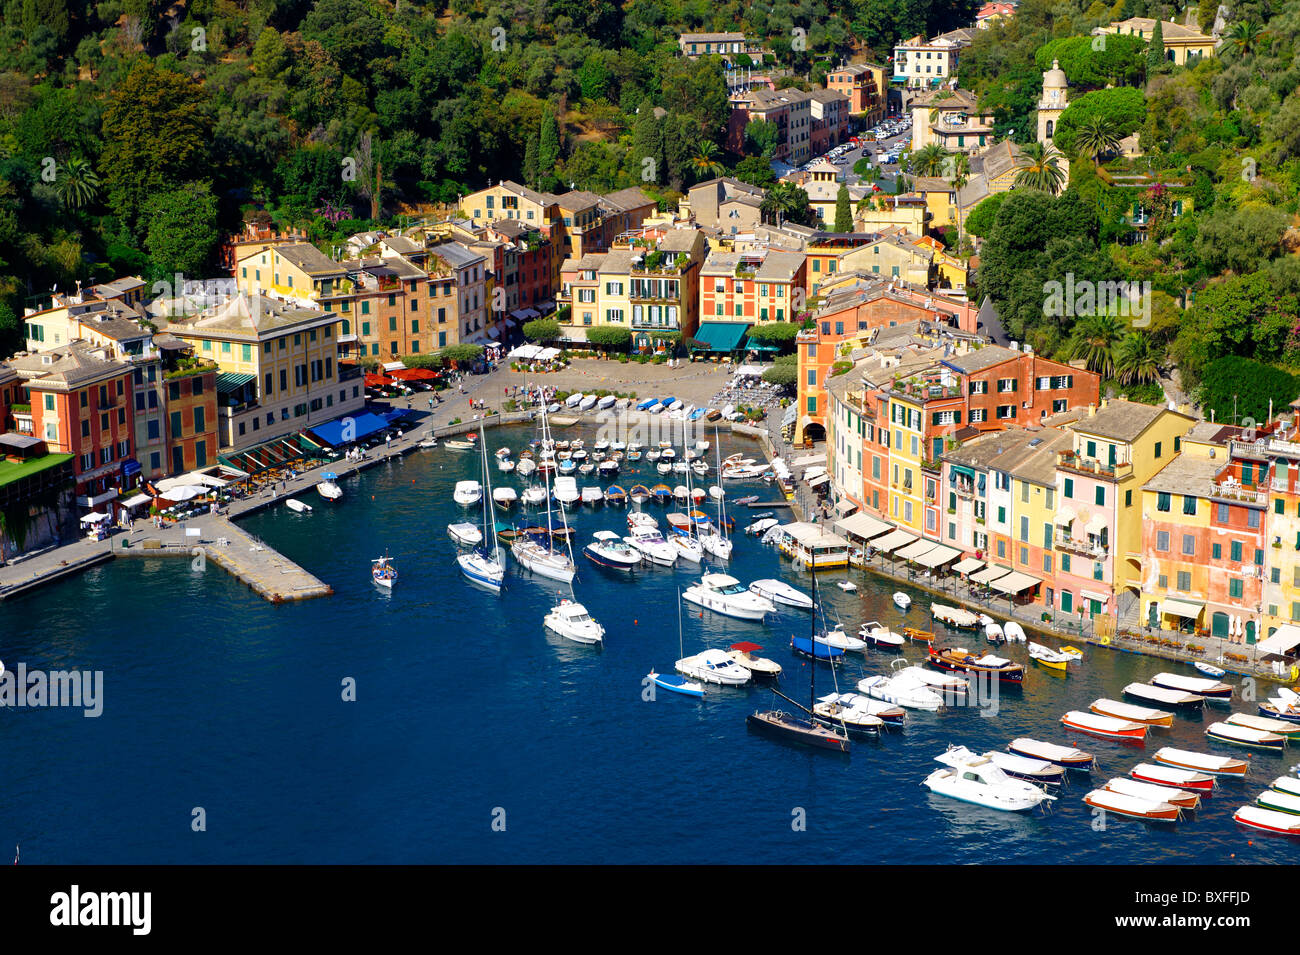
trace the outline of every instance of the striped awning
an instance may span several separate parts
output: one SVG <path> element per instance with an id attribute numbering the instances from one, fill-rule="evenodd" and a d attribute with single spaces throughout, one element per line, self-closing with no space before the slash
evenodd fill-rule
<path id="1" fill-rule="evenodd" d="M 255 376 L 249 373 L 222 372 L 217 376 L 216 385 L 219 394 L 227 394 L 235 391 L 254 380 Z"/>

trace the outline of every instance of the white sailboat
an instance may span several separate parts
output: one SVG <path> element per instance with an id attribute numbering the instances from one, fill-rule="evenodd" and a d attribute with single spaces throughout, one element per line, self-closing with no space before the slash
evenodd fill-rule
<path id="1" fill-rule="evenodd" d="M 483 478 L 487 493 L 481 495 L 483 524 L 480 540 L 486 543 L 486 547 L 476 548 L 472 553 L 457 555 L 457 562 L 462 573 L 473 582 L 499 593 L 502 587 L 505 573 L 504 556 L 499 546 L 494 520 L 489 502 L 492 495 L 486 449 L 486 433 L 481 442 Z"/>
<path id="2" fill-rule="evenodd" d="M 546 535 L 544 540 L 522 535 L 511 545 L 511 552 L 521 565 L 536 574 L 568 584 L 572 583 L 576 570 L 571 555 L 567 552 L 567 532 L 566 539 L 566 551 L 555 550 L 553 530 L 553 512 L 551 490 L 551 471 L 545 467 L 538 470 L 543 476 L 543 498 L 546 508 Z M 539 416 L 543 449 L 553 446 L 550 434 L 548 417 L 543 404 Z M 560 512 L 562 519 L 564 515 L 562 506 Z M 539 393 L 539 402 L 543 401 Z"/>
<path id="3" fill-rule="evenodd" d="M 710 488 L 709 493 L 717 500 L 718 514 L 717 526 L 699 535 L 699 541 L 703 549 L 718 559 L 725 560 L 730 559 L 734 544 L 727 535 L 726 528 L 725 492 L 721 484 L 721 469 L 720 450 L 716 451 L 718 458 L 719 483 Z M 715 444 L 717 439 L 715 428 Z"/>

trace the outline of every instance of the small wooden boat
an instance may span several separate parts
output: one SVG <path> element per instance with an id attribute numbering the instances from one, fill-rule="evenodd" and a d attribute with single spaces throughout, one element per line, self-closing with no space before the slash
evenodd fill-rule
<path id="1" fill-rule="evenodd" d="M 638 505 L 644 503 L 650 499 L 651 493 L 648 487 L 638 484 L 631 487 L 628 492 L 629 497 L 632 502 Z"/>
<path id="2" fill-rule="evenodd" d="M 1290 836 L 1300 836 L 1300 817 L 1288 813 L 1247 805 L 1236 810 L 1232 819 L 1239 824 L 1263 831 Z"/>
<path id="3" fill-rule="evenodd" d="M 1026 643 L 1027 639 L 1026 635 L 1021 625 L 1014 621 L 1007 621 L 1002 626 L 1004 636 L 1007 642 Z"/>
<path id="4" fill-rule="evenodd" d="M 1014 754 L 990 751 L 983 754 L 1008 775 L 1046 785 L 1059 785 L 1065 781 L 1065 768 L 1044 760 L 1030 758 Z"/>
<path id="5" fill-rule="evenodd" d="M 1041 644 L 1028 642 L 1028 651 L 1031 658 L 1040 665 L 1063 673 L 1068 670 L 1068 665 L 1075 659 L 1070 655 L 1059 652 Z"/>
<path id="6" fill-rule="evenodd" d="M 1300 724 L 1281 720 L 1246 714 L 1233 713 L 1225 722 L 1280 735 L 1293 739 L 1300 736 Z"/>
<path id="7" fill-rule="evenodd" d="M 911 597 L 905 593 L 901 592 L 895 592 L 892 597 L 894 603 L 901 611 L 907 611 L 911 605 Z"/>
<path id="8" fill-rule="evenodd" d="M 648 675 L 655 685 L 670 692 L 695 698 L 702 699 L 705 694 L 704 685 L 676 674 L 659 674 L 652 670 Z"/>
<path id="9" fill-rule="evenodd" d="M 1146 724 L 1124 720 L 1082 711 L 1069 711 L 1060 720 L 1067 728 L 1100 736 L 1119 739 L 1144 740 L 1149 728 Z"/>
<path id="10" fill-rule="evenodd" d="M 1095 758 L 1092 754 L 1073 748 L 1027 738 L 1019 738 L 1012 741 L 1007 748 L 1012 753 L 1034 759 L 1042 760 L 1071 769 L 1090 771 L 1095 763 Z"/>
<path id="11" fill-rule="evenodd" d="M 1281 735 L 1225 722 L 1215 722 L 1206 729 L 1206 737 L 1226 744 L 1280 751 L 1286 747 L 1287 738 Z"/>
<path id="12" fill-rule="evenodd" d="M 932 604 L 931 609 L 932 616 L 951 628 L 969 630 L 975 630 L 980 621 L 976 614 L 963 608 L 957 608 L 944 605 Z"/>
<path id="13" fill-rule="evenodd" d="M 1222 678 L 1227 672 L 1223 669 L 1212 665 L 1203 661 L 1194 661 L 1193 666 L 1200 672 L 1214 678 Z"/>
<path id="14" fill-rule="evenodd" d="M 1224 757 L 1165 747 L 1156 752 L 1152 758 L 1157 762 L 1165 765 L 1214 775 L 1245 776 L 1249 765 L 1246 760 Z"/>
<path id="15" fill-rule="evenodd" d="M 372 560 L 372 579 L 376 585 L 389 589 L 393 588 L 398 577 L 398 573 L 391 557 L 386 554 L 379 558 Z"/>
<path id="16" fill-rule="evenodd" d="M 1216 783 L 1214 776 L 1199 772 L 1167 766 L 1142 763 L 1130 770 L 1130 776 L 1135 780 L 1178 789 L 1194 791 L 1204 795 L 1212 794 Z"/>
<path id="17" fill-rule="evenodd" d="M 1271 785 L 1272 789 L 1295 796 L 1300 796 L 1300 778 L 1286 776 L 1282 776 L 1275 779 Z"/>
<path id="18" fill-rule="evenodd" d="M 1300 796 L 1270 789 L 1263 792 L 1257 797 L 1256 802 L 1261 807 L 1272 810 L 1296 815 L 1300 815 Z"/>
<path id="19" fill-rule="evenodd" d="M 1187 710 L 1203 708 L 1205 697 L 1183 691 L 1155 687 L 1148 684 L 1134 682 L 1126 686 L 1122 691 L 1125 695 L 1151 702 L 1160 703 L 1164 705 Z"/>
<path id="20" fill-rule="evenodd" d="M 985 654 L 977 658 L 964 648 L 943 648 L 936 650 L 932 647 L 928 651 L 927 662 L 936 668 L 955 672 L 996 674 L 1000 682 L 1010 683 L 1018 685 L 1023 682 L 1024 667 L 1009 660 L 989 654 Z"/>
<path id="21" fill-rule="evenodd" d="M 905 637 L 915 642 L 932 643 L 934 638 L 933 632 L 927 631 L 912 627 L 903 627 L 902 631 Z"/>
<path id="22" fill-rule="evenodd" d="M 1181 808 L 1167 802 L 1160 802 L 1134 797 L 1104 789 L 1098 789 L 1086 794 L 1082 801 L 1091 807 L 1123 816 L 1151 821 L 1177 821 L 1181 815 Z"/>
<path id="23" fill-rule="evenodd" d="M 1261 716 L 1281 721 L 1300 723 L 1300 709 L 1282 701 L 1270 701 L 1259 703 L 1258 709 Z"/>
<path id="24" fill-rule="evenodd" d="M 1084 654 L 1081 650 L 1072 646 L 1065 646 L 1060 649 L 1061 653 L 1071 656 L 1078 662 L 1082 662 Z"/>
<path id="25" fill-rule="evenodd" d="M 1150 685 L 1197 694 L 1211 700 L 1227 701 L 1231 699 L 1233 689 L 1230 685 L 1210 679 L 1195 678 L 1171 673 L 1159 673 L 1149 681 Z"/>
<path id="26" fill-rule="evenodd" d="M 442 446 L 450 450 L 461 451 L 473 450 L 475 446 L 474 442 L 458 440 L 445 440 Z"/>
<path id="27" fill-rule="evenodd" d="M 311 506 L 295 499 L 291 498 L 286 501 L 286 505 L 289 509 L 299 513 L 310 513 L 312 510 Z"/>
<path id="28" fill-rule="evenodd" d="M 628 495 L 624 489 L 617 485 L 612 485 L 605 490 L 604 495 L 606 503 L 615 506 L 620 506 L 626 504 Z"/>
<path id="29" fill-rule="evenodd" d="M 1126 777 L 1119 777 L 1110 780 L 1102 788 L 1109 791 L 1156 802 L 1166 802 L 1184 809 L 1198 809 L 1202 798 L 1197 793 L 1139 781 Z"/>
<path id="30" fill-rule="evenodd" d="M 1103 698 L 1094 701 L 1090 706 L 1090 711 L 1101 715 L 1164 728 L 1172 727 L 1173 714 L 1169 712 L 1147 707 L 1143 707 Z"/>

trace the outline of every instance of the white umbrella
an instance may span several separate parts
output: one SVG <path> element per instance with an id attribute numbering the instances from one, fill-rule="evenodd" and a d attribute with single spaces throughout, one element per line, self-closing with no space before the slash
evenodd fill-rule
<path id="1" fill-rule="evenodd" d="M 207 488 L 191 485 L 182 485 L 166 492 L 166 499 L 176 502 L 180 502 L 187 501 L 197 496 L 207 493 Z"/>
<path id="2" fill-rule="evenodd" d="M 86 524 L 100 523 L 109 520 L 109 515 L 105 513 L 92 512 L 82 516 L 81 523 Z"/>

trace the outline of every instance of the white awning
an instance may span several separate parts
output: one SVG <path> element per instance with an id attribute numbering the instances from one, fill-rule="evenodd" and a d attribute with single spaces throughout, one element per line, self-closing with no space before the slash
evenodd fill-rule
<path id="1" fill-rule="evenodd" d="M 889 552 L 907 545 L 917 540 L 916 536 L 905 531 L 896 530 L 872 542 L 872 546 L 883 552 Z"/>
<path id="2" fill-rule="evenodd" d="M 852 500 L 845 498 L 836 503 L 834 509 L 837 515 L 841 516 L 850 513 L 858 507 Z"/>
<path id="3" fill-rule="evenodd" d="M 827 456 L 823 453 L 821 454 L 805 455 L 790 462 L 791 467 L 802 467 L 819 464 L 824 465 L 827 461 Z"/>
<path id="4" fill-rule="evenodd" d="M 146 494 L 137 494 L 121 502 L 121 505 L 126 508 L 132 508 L 150 502 L 154 499 Z"/>
<path id="5" fill-rule="evenodd" d="M 1257 651 L 1266 654 L 1284 655 L 1290 653 L 1300 642 L 1300 627 L 1290 624 L 1283 624 L 1271 635 L 1256 645 Z"/>
<path id="6" fill-rule="evenodd" d="M 398 370 L 402 370 L 406 368 L 405 364 L 400 361 L 394 361 L 381 364 L 384 372 L 390 372 Z"/>
<path id="7" fill-rule="evenodd" d="M 1059 526 L 1070 526 L 1075 518 L 1075 514 L 1072 508 L 1068 507 L 1063 507 L 1056 512 L 1055 523 Z"/>
<path id="8" fill-rule="evenodd" d="M 978 570 L 986 565 L 983 561 L 975 558 L 967 558 L 954 565 L 953 571 L 960 574 L 968 574 Z"/>
<path id="9" fill-rule="evenodd" d="M 104 522 L 110 519 L 108 513 L 91 512 L 81 517 L 80 522 L 83 524 L 95 524 Z"/>
<path id="10" fill-rule="evenodd" d="M 337 336 L 336 341 L 340 343 L 349 343 L 357 341 L 359 337 L 355 334 L 349 333 Z"/>
<path id="11" fill-rule="evenodd" d="M 1041 583 L 1041 579 L 1021 572 L 1014 572 L 992 582 L 992 588 L 1002 593 L 1010 595 L 1019 594 Z"/>
<path id="12" fill-rule="evenodd" d="M 993 581 L 1012 572 L 1007 568 L 992 565 L 984 570 L 970 575 L 969 579 L 972 583 L 981 584 L 989 584 Z"/>
<path id="13" fill-rule="evenodd" d="M 1103 605 L 1109 601 L 1111 595 L 1087 590 L 1080 590 L 1080 597 L 1097 601 Z"/>
<path id="14" fill-rule="evenodd" d="M 830 475 L 823 473 L 807 481 L 808 486 L 812 488 L 818 487 L 830 481 Z"/>
<path id="15" fill-rule="evenodd" d="M 880 535 L 893 529 L 890 524 L 865 513 L 859 513 L 835 522 L 835 526 L 840 530 L 851 536 L 866 540 Z"/>
<path id="16" fill-rule="evenodd" d="M 931 569 L 942 565 L 960 556 L 961 550 L 944 545 L 939 545 L 934 548 L 915 561 L 919 564 Z"/>
<path id="17" fill-rule="evenodd" d="M 1204 608 L 1204 604 L 1174 599 L 1166 599 L 1160 602 L 1160 612 L 1166 614 L 1197 620 Z"/>
<path id="18" fill-rule="evenodd" d="M 742 365 L 735 370 L 734 375 L 737 377 L 761 377 L 765 370 L 764 368 L 753 365 Z"/>
<path id="19" fill-rule="evenodd" d="M 1105 528 L 1107 523 L 1104 515 L 1100 514 L 1096 514 L 1086 523 L 1085 530 L 1087 534 L 1096 535 L 1100 535 L 1101 531 Z"/>
<path id="20" fill-rule="evenodd" d="M 548 347 L 540 350 L 535 357 L 540 360 L 553 360 L 559 356 L 560 350 L 554 347 Z"/>
<path id="21" fill-rule="evenodd" d="M 912 560 L 916 560 L 930 551 L 936 546 L 933 541 L 924 540 L 920 540 L 915 543 L 900 549 L 894 554 L 898 559 Z"/>

